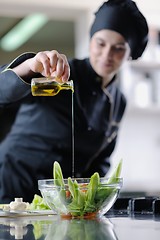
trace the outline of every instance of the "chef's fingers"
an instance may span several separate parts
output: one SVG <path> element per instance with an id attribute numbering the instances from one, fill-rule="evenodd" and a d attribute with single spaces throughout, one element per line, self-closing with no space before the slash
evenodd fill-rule
<path id="1" fill-rule="evenodd" d="M 50 74 L 52 74 L 52 72 L 56 71 L 56 68 L 58 60 L 60 56 L 60 54 L 55 50 L 51 50 L 53 51 L 46 51 L 47 56 L 50 62 Z"/>
<path id="2" fill-rule="evenodd" d="M 67 59 L 65 55 L 61 54 L 60 58 L 58 60 L 56 68 L 56 73 L 58 78 L 59 78 L 64 82 L 68 80 L 70 73 L 70 69 Z"/>
<path id="3" fill-rule="evenodd" d="M 34 58 L 35 61 L 34 62 L 32 68 L 33 66 L 33 70 L 34 72 L 38 72 L 40 73 L 46 77 L 48 77 L 50 74 L 50 60 L 47 55 L 47 51 L 43 52 L 41 52 L 37 53 L 35 57 Z"/>
<path id="4" fill-rule="evenodd" d="M 45 51 L 37 53 L 35 57 L 31 60 L 30 65 L 31 70 L 34 72 L 38 72 L 42 74 L 43 76 L 48 77 L 56 77 L 58 81 L 66 82 L 69 78 L 70 73 L 70 69 L 66 56 L 63 54 L 58 53 L 56 50 L 51 50 L 53 51 Z"/>
<path id="5" fill-rule="evenodd" d="M 65 64 L 64 67 L 64 71 L 62 77 L 62 81 L 64 82 L 68 81 L 68 80 L 70 76 L 70 68 L 69 64 Z"/>
<path id="6" fill-rule="evenodd" d="M 57 81 L 64 82 L 65 82 L 69 79 L 70 73 L 70 69 L 69 64 L 65 55 L 63 54 L 61 54 L 55 51 L 51 51 L 48 55 L 48 56 L 50 59 L 51 71 L 50 69 L 51 73 L 51 77 L 56 77 L 57 79 Z"/>

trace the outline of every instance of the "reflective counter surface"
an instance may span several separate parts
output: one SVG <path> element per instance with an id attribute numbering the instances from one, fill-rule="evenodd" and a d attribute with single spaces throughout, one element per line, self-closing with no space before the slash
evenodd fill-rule
<path id="1" fill-rule="evenodd" d="M 136 215 L 131 216 L 126 214 L 117 214 L 109 213 L 100 219 L 60 219 L 57 215 L 43 216 L 34 216 L 12 217 L 0 217 L 0 240 L 18 239 L 31 240 L 53 240 L 51 239 L 60 240 L 124 240 L 140 239 L 151 240 L 160 240 L 160 217 L 154 217 L 150 214 L 146 215 L 143 214 L 134 216 Z"/>

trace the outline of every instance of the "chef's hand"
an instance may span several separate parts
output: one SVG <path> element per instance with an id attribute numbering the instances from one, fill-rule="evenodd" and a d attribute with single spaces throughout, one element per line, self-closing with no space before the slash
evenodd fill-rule
<path id="1" fill-rule="evenodd" d="M 53 51 L 48 51 L 38 52 L 35 56 L 34 58 L 28 59 L 28 63 L 31 71 L 37 73 L 41 73 L 43 76 L 48 77 L 56 77 L 56 80 L 59 81 L 65 82 L 68 80 L 70 73 L 70 69 L 66 56 L 63 54 L 58 53 L 56 50 L 51 50 Z"/>
<path id="2" fill-rule="evenodd" d="M 63 54 L 58 53 L 55 49 L 51 51 L 45 51 L 39 52 L 32 58 L 30 58 L 26 60 L 19 65 L 13 68 L 12 70 L 18 75 L 25 80 L 29 78 L 31 79 L 31 78 L 35 77 L 36 74 L 39 73 L 45 77 L 52 77 L 50 78 L 56 77 L 56 81 L 63 82 L 64 82 L 68 81 L 70 74 L 70 69 L 66 56 Z"/>

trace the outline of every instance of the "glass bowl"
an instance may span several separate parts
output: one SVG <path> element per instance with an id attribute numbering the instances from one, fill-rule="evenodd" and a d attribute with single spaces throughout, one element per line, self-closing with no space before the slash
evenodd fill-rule
<path id="1" fill-rule="evenodd" d="M 122 178 L 115 178 L 113 183 L 109 183 L 109 178 L 100 178 L 100 179 L 98 184 L 93 182 L 90 185 L 90 178 L 70 178 L 70 182 L 68 179 L 64 179 L 64 186 L 57 186 L 58 179 L 50 179 L 38 180 L 38 187 L 46 204 L 55 212 L 63 218 L 94 218 L 103 216 L 113 205 L 117 198 L 119 194 L 123 182 Z"/>

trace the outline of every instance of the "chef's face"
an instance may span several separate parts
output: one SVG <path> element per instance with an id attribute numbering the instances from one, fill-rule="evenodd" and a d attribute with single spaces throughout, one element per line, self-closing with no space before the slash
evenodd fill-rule
<path id="1" fill-rule="evenodd" d="M 129 58 L 130 53 L 130 49 L 128 44 L 125 40 L 122 35 L 114 31 L 108 30 L 104 29 L 106 30 L 101 30 L 95 33 L 92 37 L 90 41 L 90 50 L 89 48 L 90 54 L 90 62 L 93 68 L 98 75 L 105 79 L 111 79 L 117 72 L 121 66 L 123 62 Z"/>

